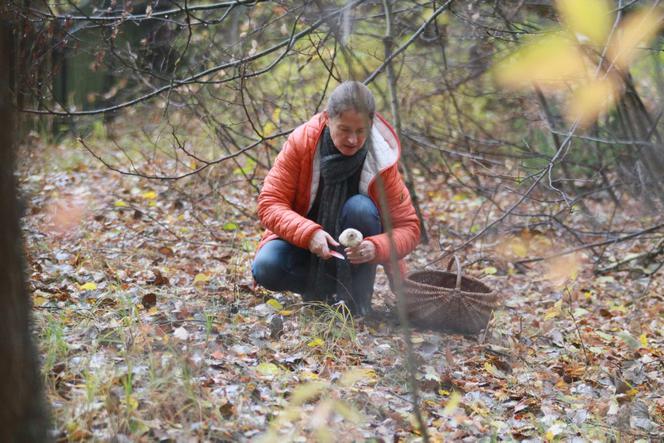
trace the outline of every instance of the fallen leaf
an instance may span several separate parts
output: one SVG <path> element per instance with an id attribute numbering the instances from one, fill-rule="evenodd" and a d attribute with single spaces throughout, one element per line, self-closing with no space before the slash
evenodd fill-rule
<path id="1" fill-rule="evenodd" d="M 183 327 L 177 327 L 173 332 L 174 337 L 175 337 L 181 340 L 186 341 L 189 337 L 189 332 Z"/>
<path id="2" fill-rule="evenodd" d="M 88 282 L 84 284 L 79 286 L 79 289 L 86 291 L 95 290 L 97 289 L 97 284 L 93 282 Z"/>
<path id="3" fill-rule="evenodd" d="M 211 276 L 205 273 L 199 273 L 195 275 L 194 280 L 194 284 L 208 282 L 211 278 Z"/>
<path id="4" fill-rule="evenodd" d="M 264 362 L 260 364 L 256 367 L 256 371 L 261 375 L 266 376 L 271 376 L 278 375 L 281 371 L 278 366 L 273 363 L 269 363 Z"/>
<path id="5" fill-rule="evenodd" d="M 228 222 L 224 224 L 222 228 L 226 231 L 234 231 L 238 229 L 238 225 L 236 223 L 230 222 Z"/>
<path id="6" fill-rule="evenodd" d="M 158 249 L 158 252 L 168 257 L 172 257 L 174 256 L 174 252 L 171 248 L 166 246 L 163 246 Z"/>
<path id="7" fill-rule="evenodd" d="M 273 308 L 275 311 L 279 311 L 283 310 L 283 306 L 278 300 L 274 299 L 271 299 L 267 301 L 266 304 Z"/>
<path id="8" fill-rule="evenodd" d="M 324 342 L 321 338 L 316 338 L 307 343 L 307 346 L 312 348 L 321 346 L 325 343 Z"/>
<path id="9" fill-rule="evenodd" d="M 156 294 L 152 293 L 148 293 L 143 296 L 141 300 L 141 304 L 142 304 L 144 308 L 149 309 L 154 306 L 155 306 L 157 301 L 157 297 Z"/>
<path id="10" fill-rule="evenodd" d="M 450 396 L 442 412 L 442 415 L 450 417 L 454 411 L 455 411 L 461 400 L 461 396 L 458 392 L 454 391 Z"/>

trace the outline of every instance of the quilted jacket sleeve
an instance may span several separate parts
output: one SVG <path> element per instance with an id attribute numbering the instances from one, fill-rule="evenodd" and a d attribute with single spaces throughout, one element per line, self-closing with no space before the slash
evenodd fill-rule
<path id="1" fill-rule="evenodd" d="M 320 225 L 304 217 L 293 210 L 296 193 L 301 192 L 309 192 L 309 189 L 298 189 L 300 175 L 301 161 L 306 148 L 301 141 L 304 140 L 303 128 L 299 126 L 289 137 L 275 161 L 265 180 L 258 199 L 258 215 L 262 225 L 281 238 L 298 247 L 307 249 L 311 237 L 316 230 L 321 229 Z"/>
<path id="2" fill-rule="evenodd" d="M 402 258 L 415 249 L 420 240 L 420 225 L 408 191 L 398 170 L 395 165 L 381 174 L 382 180 L 384 185 L 392 228 L 392 234 L 395 245 L 397 258 Z M 385 263 L 390 261 L 390 249 L 388 233 L 384 233 L 366 238 L 373 242 L 376 247 L 376 256 L 372 263 Z M 383 213 L 383 226 L 386 227 L 386 215 Z M 379 180 L 375 185 L 378 192 Z"/>

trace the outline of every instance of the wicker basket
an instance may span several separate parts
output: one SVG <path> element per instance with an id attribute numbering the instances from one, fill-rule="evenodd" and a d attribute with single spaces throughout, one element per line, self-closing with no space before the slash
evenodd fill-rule
<path id="1" fill-rule="evenodd" d="M 499 298 L 495 291 L 482 282 L 474 278 L 463 276 L 459 259 L 455 256 L 449 263 L 447 272 L 441 271 L 417 271 L 408 274 L 404 282 L 404 290 L 408 315 L 414 326 L 423 328 L 448 330 L 468 334 L 476 334 L 487 325 L 493 310 L 499 306 Z M 453 262 L 456 263 L 457 273 L 449 272 Z"/>

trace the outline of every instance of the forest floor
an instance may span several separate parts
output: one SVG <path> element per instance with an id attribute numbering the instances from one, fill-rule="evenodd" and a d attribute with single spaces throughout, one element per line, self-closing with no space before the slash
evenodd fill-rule
<path id="1" fill-rule="evenodd" d="M 23 221 L 37 334 L 47 395 L 57 440 L 172 441 L 229 441 L 262 439 L 266 441 L 421 441 L 409 391 L 405 340 L 394 316 L 395 299 L 381 270 L 374 297 L 375 316 L 353 320 L 330 308 L 303 305 L 298 295 L 265 291 L 252 285 L 250 265 L 261 230 L 255 211 L 256 189 L 239 168 L 223 166 L 195 177 L 173 182 L 153 181 L 112 172 L 78 150 L 64 145 L 24 149 L 19 177 L 27 211 Z M 564 233 L 524 229 L 507 235 L 488 237 L 461 252 L 465 272 L 500 292 L 504 299 L 485 332 L 472 336 L 417 330 L 412 332 L 421 408 L 431 441 L 519 440 L 542 441 L 661 441 L 664 437 L 664 277 L 636 255 L 645 252 L 653 237 L 596 248 L 615 271 L 596 275 L 586 250 L 554 260 L 514 265 L 520 259 L 576 246 Z M 431 239 L 407 258 L 413 270 L 440 257 L 441 248 L 457 245 L 487 222 L 479 217 L 484 200 L 418 174 L 417 186 Z M 596 223 L 629 233 L 648 227 L 653 220 L 628 207 L 622 216 L 612 217 L 609 206 L 598 202 L 591 209 Z M 580 213 L 569 218 L 581 231 L 585 222 Z"/>

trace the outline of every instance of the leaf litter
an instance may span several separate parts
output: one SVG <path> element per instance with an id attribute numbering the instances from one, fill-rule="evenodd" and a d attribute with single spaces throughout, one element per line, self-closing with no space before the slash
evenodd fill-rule
<path id="1" fill-rule="evenodd" d="M 328 306 L 306 306 L 294 294 L 269 292 L 253 286 L 249 264 L 261 232 L 258 221 L 213 197 L 210 182 L 198 177 L 172 184 L 116 175 L 95 164 L 62 173 L 36 161 L 22 170 L 21 190 L 30 208 L 24 222 L 35 320 L 45 384 L 58 440 L 125 438 L 134 441 L 176 440 L 353 441 L 375 438 L 393 441 L 421 440 L 407 387 L 406 346 L 393 315 L 395 301 L 383 272 L 378 275 L 374 304 L 379 316 L 355 320 Z M 621 272 L 596 278 L 582 254 L 518 270 L 511 264 L 552 242 L 554 233 L 513 233 L 466 257 L 466 272 L 482 279 L 505 296 L 503 308 L 495 312 L 488 331 L 476 337 L 416 330 L 413 334 L 422 409 L 432 440 L 473 440 L 490 436 L 504 440 L 644 440 L 661 438 L 664 421 L 664 340 L 662 327 L 664 288 L 661 277 L 646 279 Z M 423 203 L 430 219 L 446 213 L 445 223 L 430 223 L 431 244 L 445 245 L 444 227 L 461 233 L 474 200 L 443 193 Z M 254 211 L 251 187 L 239 181 L 216 191 L 243 202 L 245 213 Z M 441 253 L 432 246 L 421 246 L 410 258 L 411 267 L 423 266 Z M 84 199 L 86 203 L 70 217 L 48 208 L 73 206 Z M 442 189 L 420 177 L 419 187 Z M 616 257 L 634 252 L 614 248 Z M 219 172 L 218 181 L 233 176 Z"/>

